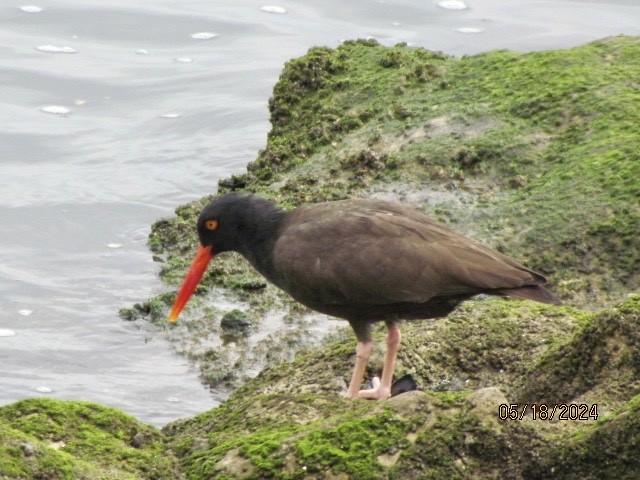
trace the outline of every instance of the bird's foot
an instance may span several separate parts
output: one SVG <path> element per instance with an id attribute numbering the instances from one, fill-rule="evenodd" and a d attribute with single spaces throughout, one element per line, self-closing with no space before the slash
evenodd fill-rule
<path id="1" fill-rule="evenodd" d="M 359 390 L 356 395 L 352 395 L 352 398 L 360 398 L 378 400 L 385 400 L 391 397 L 391 391 L 389 386 L 382 386 L 379 376 L 372 379 L 372 383 L 373 389 Z"/>

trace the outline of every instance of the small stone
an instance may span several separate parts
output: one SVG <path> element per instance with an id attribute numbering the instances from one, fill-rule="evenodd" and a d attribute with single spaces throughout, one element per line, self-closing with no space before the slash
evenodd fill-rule
<path id="1" fill-rule="evenodd" d="M 248 478 L 252 476 L 255 470 L 255 468 L 251 461 L 243 456 L 239 448 L 234 448 L 226 452 L 226 455 L 215 464 L 215 469 L 225 473 L 235 478 L 242 479 Z"/>
<path id="2" fill-rule="evenodd" d="M 193 442 L 191 448 L 193 452 L 204 450 L 209 448 L 210 446 L 209 441 L 205 438 L 196 438 Z"/>
<path id="3" fill-rule="evenodd" d="M 139 432 L 132 438 L 131 445 L 135 448 L 141 448 L 148 444 L 151 440 L 151 435 Z"/>
<path id="4" fill-rule="evenodd" d="M 220 187 L 227 188 L 231 190 L 237 190 L 243 188 L 247 185 L 247 175 L 242 174 L 240 175 L 231 175 L 231 177 L 221 179 L 217 182 Z"/>
<path id="5" fill-rule="evenodd" d="M 521 188 L 525 186 L 527 182 L 525 177 L 521 175 L 515 175 L 517 176 L 511 178 L 509 182 L 510 186 L 514 188 Z"/>
<path id="6" fill-rule="evenodd" d="M 25 443 L 21 445 L 21 448 L 23 452 L 23 453 L 26 457 L 30 457 L 34 455 L 35 451 L 33 445 L 32 445 L 28 443 Z"/>
<path id="7" fill-rule="evenodd" d="M 390 453 L 381 454 L 377 456 L 377 460 L 379 464 L 380 464 L 384 467 L 389 468 L 396 464 L 402 452 L 403 451 L 399 450 L 392 454 Z"/>
<path id="8" fill-rule="evenodd" d="M 417 384 L 413 378 L 410 374 L 407 374 L 402 377 L 394 382 L 391 387 L 391 397 L 396 396 L 406 392 L 417 390 L 418 388 Z"/>
<path id="9" fill-rule="evenodd" d="M 467 397 L 467 401 L 472 407 L 470 412 L 482 420 L 483 423 L 501 428 L 501 423 L 498 417 L 498 406 L 502 404 L 508 404 L 507 398 L 497 387 L 486 387 L 473 392 Z"/>
<path id="10" fill-rule="evenodd" d="M 241 333 L 246 331 L 250 328 L 251 324 L 249 316 L 244 312 L 238 309 L 234 309 L 224 315 L 221 321 L 221 328 L 228 331 L 233 331 Z"/>

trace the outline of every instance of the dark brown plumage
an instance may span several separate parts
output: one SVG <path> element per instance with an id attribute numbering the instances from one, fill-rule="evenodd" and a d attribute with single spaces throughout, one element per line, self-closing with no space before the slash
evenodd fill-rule
<path id="1" fill-rule="evenodd" d="M 378 200 L 348 200 L 308 205 L 287 213 L 255 195 L 229 194 L 216 199 L 203 210 L 198 222 L 198 231 L 204 256 L 229 250 L 237 251 L 247 258 L 260 273 L 299 302 L 317 311 L 349 320 L 358 339 L 356 365 L 348 393 L 351 397 L 385 398 L 389 396 L 393 370 L 400 336 L 396 321 L 403 319 L 431 318 L 445 316 L 463 300 L 480 293 L 525 298 L 545 303 L 560 303 L 556 296 L 541 286 L 547 282 L 545 277 L 492 250 L 437 223 L 418 211 L 400 204 Z M 387 353 L 381 383 L 374 380 L 374 390 L 358 390 L 371 349 L 371 322 L 385 321 L 389 330 Z M 198 280 L 188 276 L 170 318 L 175 320 L 187 299 Z M 194 268 L 201 277 L 208 262 L 207 258 Z"/>

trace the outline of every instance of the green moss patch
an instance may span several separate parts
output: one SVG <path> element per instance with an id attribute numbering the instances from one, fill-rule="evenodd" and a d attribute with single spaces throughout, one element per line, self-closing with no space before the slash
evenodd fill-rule
<path id="1" fill-rule="evenodd" d="M 407 202 L 445 223 L 551 277 L 551 286 L 568 304 L 554 307 L 513 300 L 481 299 L 466 302 L 445 320 L 405 322 L 396 378 L 411 373 L 421 389 L 380 403 L 341 399 L 352 367 L 355 341 L 349 330 L 340 331 L 318 349 L 304 342 L 313 321 L 308 311 L 262 280 L 238 254 L 220 255 L 208 272 L 181 325 L 170 332 L 180 336 L 179 348 L 201 365 L 203 374 L 213 384 L 241 385 L 223 406 L 163 430 L 189 478 L 331 478 L 335 479 L 420 478 L 636 478 L 640 467 L 636 459 L 640 362 L 638 358 L 638 296 L 626 296 L 640 287 L 640 129 L 640 98 L 636 78 L 640 78 L 640 38 L 615 37 L 567 50 L 526 53 L 499 51 L 458 58 L 403 45 L 388 48 L 371 41 L 349 41 L 334 49 L 318 47 L 286 64 L 269 104 L 272 127 L 265 146 L 244 173 L 219 181 L 219 192 L 248 191 L 270 198 L 287 209 L 306 203 L 370 195 Z M 163 266 L 161 275 L 171 286 L 180 282 L 196 248 L 195 219 L 208 197 L 176 209 L 176 218 L 159 220 L 153 227 L 149 242 Z M 261 345 L 244 338 L 232 355 L 202 342 L 217 331 L 228 311 L 213 300 L 222 297 L 241 307 L 257 330 L 279 314 L 288 332 Z M 599 420 L 534 420 L 530 408 L 519 420 L 500 420 L 499 405 L 598 404 Z M 124 313 L 130 318 L 162 318 L 170 302 L 170 295 Z M 376 376 L 383 354 L 384 327 L 373 332 L 377 345 L 366 377 Z M 242 373 L 256 367 L 251 351 L 269 366 L 246 384 Z"/>
<path id="2" fill-rule="evenodd" d="M 518 396 L 524 402 L 534 402 L 561 403 L 574 402 L 599 405 L 599 411 L 603 414 L 619 407 L 622 402 L 640 393 L 640 295 L 631 295 L 627 300 L 615 307 L 591 316 L 585 326 L 575 333 L 570 340 L 557 345 L 538 358 L 536 364 L 530 371 Z"/>
<path id="3" fill-rule="evenodd" d="M 301 353 L 293 362 L 271 367 L 239 389 L 220 407 L 191 419 L 169 425 L 164 431 L 190 478 L 280 478 L 284 479 L 329 478 L 386 479 L 417 478 L 545 478 L 552 473 L 560 479 L 605 478 L 614 471 L 617 478 L 632 479 L 640 467 L 635 452 L 639 419 L 635 339 L 640 306 L 637 295 L 596 314 L 509 300 L 468 302 L 446 322 L 416 322 L 402 327 L 405 334 L 397 375 L 410 372 L 424 391 L 407 392 L 382 403 L 341 398 L 352 365 L 354 343 L 340 336 L 324 346 Z M 569 408 L 562 419 L 559 409 L 554 418 L 533 417 L 533 411 L 522 407 L 533 404 L 547 404 L 550 413 L 554 404 L 597 405 L 587 419 L 578 418 Z M 597 393 L 586 397 L 583 390 L 565 394 L 564 389 L 580 384 Z M 504 417 L 511 405 L 517 405 L 519 418 Z M 448 382 L 433 383 L 432 378 L 448 378 Z M 557 398 L 545 396 L 547 392 L 557 392 Z M 591 378 L 584 377 L 591 365 Z M 625 340 L 618 345 L 610 339 Z"/>
<path id="4" fill-rule="evenodd" d="M 634 78 L 640 78 L 640 39 L 618 36 L 567 50 L 524 53 L 497 51 L 458 58 L 400 44 L 389 49 L 371 40 L 349 41 L 334 49 L 317 47 L 286 64 L 269 102 L 272 127 L 265 146 L 244 173 L 220 180 L 218 192 L 246 191 L 269 197 L 287 209 L 306 203 L 361 196 L 375 196 L 401 200 L 412 204 L 464 234 L 469 235 L 551 277 L 552 289 L 570 304 L 591 309 L 614 303 L 639 287 L 640 175 L 640 103 Z M 268 316 L 280 311 L 296 325 L 297 338 L 305 337 L 309 324 L 301 320 L 306 312 L 255 273 L 249 264 L 236 253 L 217 256 L 198 290 L 200 305 L 193 301 L 184 318 L 210 326 L 211 318 L 202 313 L 223 288 L 230 302 L 248 302 L 257 332 Z M 161 275 L 172 286 L 183 279 L 196 247 L 195 220 L 209 196 L 177 208 L 175 218 L 159 220 L 153 227 L 149 242 L 162 266 Z M 161 322 L 168 307 L 166 298 L 121 313 L 128 319 L 151 318 Z M 202 354 L 197 359 L 205 373 L 228 368 Z M 243 375 L 231 375 L 234 386 Z M 251 361 L 240 368 L 257 369 Z M 295 341 L 294 349 L 303 347 L 306 342 Z"/>
<path id="5" fill-rule="evenodd" d="M 117 410 L 86 402 L 69 402 L 47 399 L 27 399 L 0 408 L 0 478 L 25 479 L 37 478 L 46 479 L 169 479 L 182 478 L 173 455 L 166 449 L 163 438 L 159 431 L 138 421 Z"/>

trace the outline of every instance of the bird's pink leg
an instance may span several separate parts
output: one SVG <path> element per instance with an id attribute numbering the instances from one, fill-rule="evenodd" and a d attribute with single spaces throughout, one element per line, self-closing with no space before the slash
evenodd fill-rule
<path id="1" fill-rule="evenodd" d="M 387 350 L 383 367 L 381 378 L 376 377 L 372 380 L 373 388 L 366 390 L 360 390 L 357 395 L 360 398 L 364 398 L 380 400 L 388 399 L 391 395 L 391 387 L 396 360 L 401 338 L 401 334 L 397 322 L 387 322 L 388 333 L 387 338 Z"/>
<path id="2" fill-rule="evenodd" d="M 373 345 L 370 339 L 363 341 L 358 341 L 356 348 L 356 360 L 352 376 L 347 393 L 347 396 L 351 398 L 357 398 L 359 393 L 360 385 L 361 385 L 365 370 L 367 366 Z"/>

